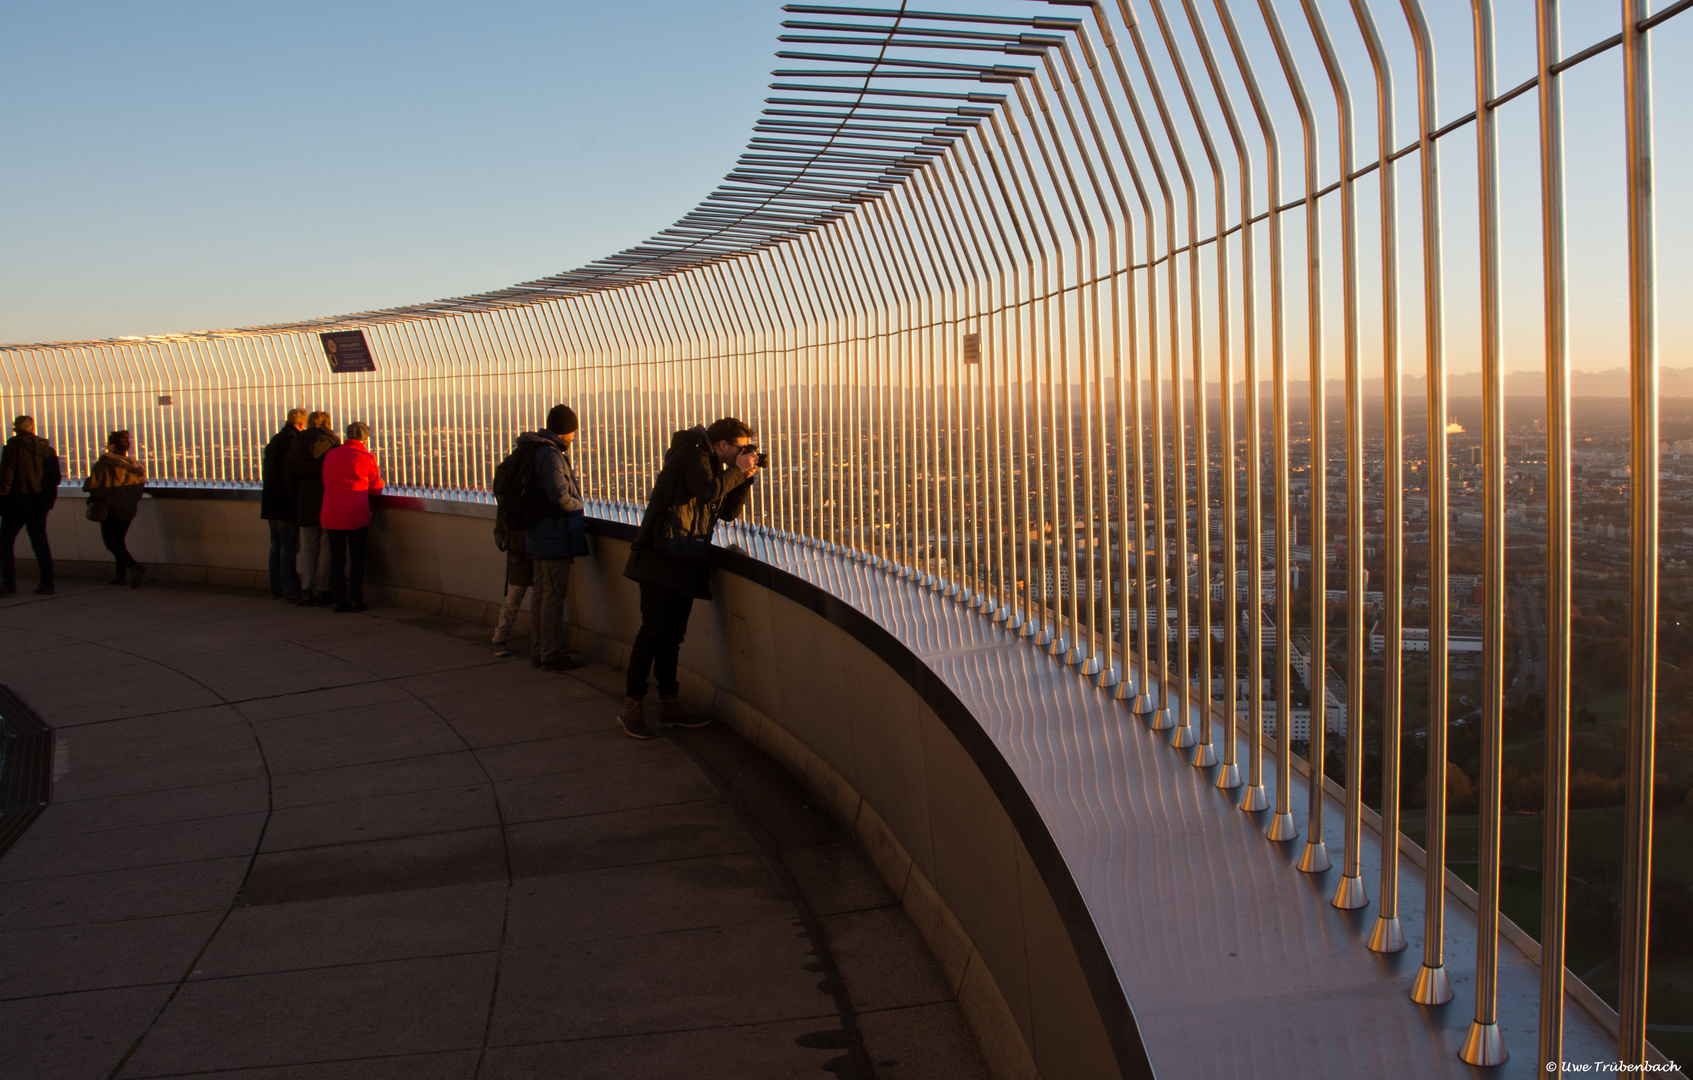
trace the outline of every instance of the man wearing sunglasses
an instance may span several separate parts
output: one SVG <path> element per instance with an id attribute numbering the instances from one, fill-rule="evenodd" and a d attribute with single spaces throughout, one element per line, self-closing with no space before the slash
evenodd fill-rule
<path id="1" fill-rule="evenodd" d="M 639 584 L 642 623 L 632 648 L 626 682 L 626 700 L 617 720 L 626 734 L 639 740 L 655 735 L 644 719 L 649 674 L 657 680 L 661 724 L 698 728 L 711 723 L 709 718 L 689 715 L 679 702 L 678 659 L 694 599 L 710 599 L 707 556 L 715 522 L 735 519 L 742 510 L 762 462 L 752 427 L 729 416 L 710 425 L 674 432 L 623 573 Z"/>

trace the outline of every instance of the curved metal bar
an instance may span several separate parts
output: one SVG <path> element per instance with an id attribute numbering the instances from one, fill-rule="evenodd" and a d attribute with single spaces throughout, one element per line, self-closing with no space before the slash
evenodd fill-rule
<path id="1" fill-rule="evenodd" d="M 1444 884 L 1439 870 L 1446 862 L 1446 789 L 1448 622 L 1447 536 L 1448 532 L 1446 400 L 1439 188 L 1434 131 L 1437 116 L 1433 46 L 1419 0 L 1400 0 L 1416 47 L 1417 65 L 1422 226 L 1428 458 L 1424 477 L 1429 519 L 1429 626 L 1427 732 L 1427 810 L 1424 957 L 1410 996 L 1419 1004 L 1434 1005 L 1451 1001 L 1453 994 L 1444 967 Z"/>

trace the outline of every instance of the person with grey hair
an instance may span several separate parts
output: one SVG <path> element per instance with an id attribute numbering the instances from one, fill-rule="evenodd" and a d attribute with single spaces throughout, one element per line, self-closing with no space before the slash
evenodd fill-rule
<path id="1" fill-rule="evenodd" d="M 320 520 L 328 536 L 330 551 L 329 585 L 336 613 L 366 611 L 363 595 L 367 537 L 371 520 L 370 495 L 381 491 L 384 485 L 376 459 L 367 446 L 371 433 L 369 425 L 356 420 L 345 428 L 345 441 L 324 455 L 322 474 L 324 492 Z"/>
<path id="2" fill-rule="evenodd" d="M 54 593 L 54 566 L 46 529 L 46 518 L 56 502 L 57 490 L 62 478 L 62 468 L 56 452 L 47 440 L 36 435 L 34 419 L 28 416 L 18 416 L 14 422 L 14 437 L 8 440 L 0 457 L 0 541 L 0 595 L 16 594 L 14 548 L 18 532 L 27 531 L 38 566 L 37 594 L 50 595 Z"/>
<path id="3" fill-rule="evenodd" d="M 284 424 L 265 446 L 261 463 L 261 486 L 260 517 L 268 522 L 270 538 L 269 555 L 269 579 L 273 599 L 298 601 L 302 583 L 296 565 L 300 544 L 298 499 L 289 491 L 286 481 L 286 463 L 294 443 L 307 426 L 308 412 L 305 408 L 293 408 L 288 411 Z"/>

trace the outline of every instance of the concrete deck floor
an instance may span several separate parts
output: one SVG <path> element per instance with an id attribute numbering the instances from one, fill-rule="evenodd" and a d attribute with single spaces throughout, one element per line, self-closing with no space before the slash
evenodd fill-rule
<path id="1" fill-rule="evenodd" d="M 563 676 L 490 655 L 485 627 L 387 609 L 351 616 L 277 603 L 249 592 L 164 584 L 130 590 L 65 579 L 57 596 L 0 600 L 0 676 L 57 730 L 54 802 L 0 863 L 0 1074 L 11 1077 L 441 1078 L 976 1078 L 987 1074 L 950 988 L 903 911 L 840 829 L 770 760 L 722 727 L 637 743 L 613 727 L 621 675 L 599 664 Z"/>

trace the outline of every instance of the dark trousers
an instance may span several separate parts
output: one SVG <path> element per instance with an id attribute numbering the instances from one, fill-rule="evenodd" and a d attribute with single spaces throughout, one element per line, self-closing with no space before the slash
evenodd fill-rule
<path id="1" fill-rule="evenodd" d="M 16 585 L 14 547 L 19 532 L 27 531 L 33 553 L 38 563 L 38 576 L 41 583 L 52 583 L 54 579 L 54 568 L 46 530 L 47 508 L 22 512 L 7 512 L 0 520 L 0 582 Z"/>
<path id="2" fill-rule="evenodd" d="M 649 669 L 656 680 L 660 695 L 675 695 L 679 688 L 677 676 L 679 651 L 684 639 L 694 597 L 657 584 L 642 581 L 639 585 L 642 623 L 632 647 L 626 685 L 628 695 L 639 698 L 647 693 Z"/>
<path id="3" fill-rule="evenodd" d="M 365 570 L 366 548 L 369 525 L 352 530 L 326 529 L 330 547 L 329 589 L 337 603 L 362 602 L 362 588 Z"/>
<path id="4" fill-rule="evenodd" d="M 125 538 L 132 521 L 119 519 L 114 513 L 109 515 L 99 523 L 103 544 L 114 556 L 117 573 L 121 576 L 128 567 L 139 565 L 127 550 Z"/>
<path id="5" fill-rule="evenodd" d="M 269 558 L 268 563 L 271 594 L 291 598 L 297 597 L 302 589 L 296 564 L 300 543 L 300 529 L 297 521 L 270 519 L 268 523 L 270 534 Z"/>

